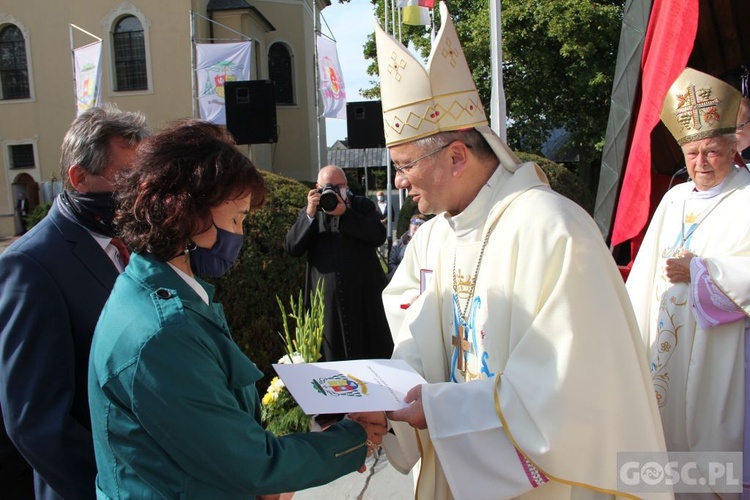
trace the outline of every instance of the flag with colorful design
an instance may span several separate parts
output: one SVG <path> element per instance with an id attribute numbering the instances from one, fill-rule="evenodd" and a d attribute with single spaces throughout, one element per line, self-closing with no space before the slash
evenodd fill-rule
<path id="1" fill-rule="evenodd" d="M 77 106 L 77 115 L 79 115 L 88 109 L 97 106 L 101 101 L 101 54 L 102 42 L 98 41 L 74 50 L 74 76 Z"/>
<path id="2" fill-rule="evenodd" d="M 402 23 L 410 25 L 429 25 L 430 23 L 429 9 L 434 7 L 434 0 L 397 0 L 397 7 L 401 8 Z"/>
<path id="3" fill-rule="evenodd" d="M 319 35 L 317 38 L 318 68 L 319 90 L 323 107 L 323 115 L 328 118 L 346 119 L 346 94 L 344 81 L 337 54 L 336 43 L 329 39 Z"/>
<path id="4" fill-rule="evenodd" d="M 196 76 L 198 87 L 198 98 L 201 118 L 212 123 L 222 125 L 226 125 L 224 84 L 228 81 L 244 81 L 250 78 L 251 42 L 240 42 L 238 43 L 201 44 L 196 44 Z"/>

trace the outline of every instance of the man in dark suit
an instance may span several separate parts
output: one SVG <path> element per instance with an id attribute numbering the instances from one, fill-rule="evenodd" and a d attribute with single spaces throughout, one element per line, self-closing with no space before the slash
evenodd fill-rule
<path id="1" fill-rule="evenodd" d="M 26 233 L 26 222 L 25 218 L 29 212 L 29 203 L 25 193 L 19 193 L 17 202 L 16 207 L 16 211 L 19 217 L 20 223 L 22 229 L 21 234 Z"/>
<path id="2" fill-rule="evenodd" d="M 138 142 L 148 134 L 143 115 L 107 107 L 89 109 L 73 121 L 62 145 L 61 168 L 64 190 L 55 200 L 48 215 L 0 255 L 0 402 L 5 428 L 11 440 L 34 470 L 34 486 L 37 499 L 94 499 L 96 472 L 87 393 L 87 370 L 91 340 L 100 312 L 128 256 L 124 249 L 118 249 L 111 222 L 114 214 L 113 179 L 119 171 L 130 167 Z"/>
<path id="3" fill-rule="evenodd" d="M 390 203 L 392 202 L 386 200 L 386 197 L 383 191 L 378 191 L 376 194 L 376 207 L 380 215 L 382 224 L 386 226 L 389 219 L 394 223 L 396 222 L 396 212 L 395 207 Z"/>
<path id="4" fill-rule="evenodd" d="M 385 240 L 386 232 L 373 202 L 367 198 L 348 194 L 348 181 L 343 170 L 335 166 L 326 166 L 318 173 L 317 188 L 308 192 L 308 204 L 301 212 L 286 236 L 286 249 L 292 256 L 301 256 L 307 253 L 306 298 L 321 278 L 324 284 L 324 328 L 322 352 L 326 361 L 372 358 L 389 358 L 394 347 L 383 308 L 381 294 L 386 284 L 385 274 L 375 251 Z M 336 207 L 322 211 L 320 190 L 328 185 L 335 189 Z"/>

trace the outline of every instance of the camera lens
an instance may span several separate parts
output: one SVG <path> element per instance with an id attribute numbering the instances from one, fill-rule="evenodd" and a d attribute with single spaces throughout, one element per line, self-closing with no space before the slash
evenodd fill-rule
<path id="1" fill-rule="evenodd" d="M 337 195 L 333 189 L 324 189 L 321 195 L 319 204 L 321 208 L 325 211 L 330 211 L 334 210 L 337 206 L 339 200 Z"/>

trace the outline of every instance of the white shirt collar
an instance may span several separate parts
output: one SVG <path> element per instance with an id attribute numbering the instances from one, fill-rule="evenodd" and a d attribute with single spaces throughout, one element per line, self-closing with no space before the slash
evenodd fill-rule
<path id="1" fill-rule="evenodd" d="M 167 263 L 177 274 L 180 277 L 195 291 L 206 304 L 209 304 L 209 299 L 208 295 L 206 291 L 194 277 L 188 275 L 181 270 L 179 268 L 168 262 Z"/>

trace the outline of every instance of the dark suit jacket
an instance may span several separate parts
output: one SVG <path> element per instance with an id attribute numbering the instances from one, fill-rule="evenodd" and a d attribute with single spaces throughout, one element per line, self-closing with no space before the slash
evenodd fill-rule
<path id="1" fill-rule="evenodd" d="M 19 214 L 23 216 L 28 214 L 28 199 L 24 198 L 18 200 L 17 205 L 17 210 Z"/>
<path id="2" fill-rule="evenodd" d="M 90 421 L 87 387 L 88 360 L 91 342 L 97 320 L 118 275 L 116 267 L 88 231 L 62 215 L 57 199 L 47 216 L 0 255 L 0 401 L 5 427 L 11 440 L 34 469 L 37 498 L 94 499 L 96 470 Z"/>
<path id="3" fill-rule="evenodd" d="M 385 274 L 375 251 L 385 240 L 386 232 L 373 202 L 363 197 L 355 196 L 350 198 L 350 207 L 341 217 L 332 217 L 319 210 L 311 223 L 303 207 L 297 220 L 286 235 L 285 247 L 287 252 L 294 256 L 307 255 L 306 298 L 321 278 L 324 283 L 324 334 L 322 354 L 327 361 L 370 358 L 389 358 L 394 347 L 384 311 L 381 294 L 386 284 Z"/>
<path id="4" fill-rule="evenodd" d="M 390 218 L 393 222 L 397 221 L 397 216 L 395 207 L 393 203 L 387 203 L 387 210 L 390 211 Z M 377 212 L 380 214 L 380 218 L 383 219 L 388 216 L 380 209 L 380 206 L 377 201 L 373 201 Z"/>

